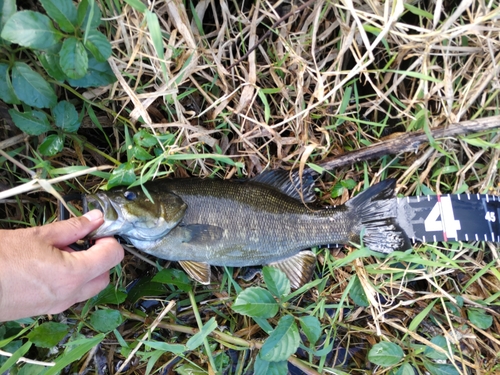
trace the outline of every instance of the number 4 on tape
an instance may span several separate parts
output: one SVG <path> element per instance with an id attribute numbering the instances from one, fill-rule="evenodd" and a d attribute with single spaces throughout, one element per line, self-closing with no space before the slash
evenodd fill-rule
<path id="1" fill-rule="evenodd" d="M 448 239 L 452 239 L 458 240 L 458 233 L 457 231 L 461 229 L 461 224 L 460 220 L 455 219 L 451 199 L 449 196 L 437 196 L 438 200 L 427 217 L 424 222 L 426 232 L 432 232 L 439 231 L 443 232 L 444 241 L 448 241 Z M 437 219 L 441 218 L 441 220 Z"/>

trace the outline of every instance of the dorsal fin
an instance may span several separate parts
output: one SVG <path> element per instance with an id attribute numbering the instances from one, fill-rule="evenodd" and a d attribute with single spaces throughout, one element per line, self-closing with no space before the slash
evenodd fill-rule
<path id="1" fill-rule="evenodd" d="M 274 187 L 283 193 L 295 199 L 308 203 L 315 201 L 316 199 L 313 189 L 314 187 L 314 178 L 310 172 L 304 171 L 301 181 L 298 171 L 290 173 L 290 172 L 283 170 L 268 170 L 270 171 L 265 171 L 252 179 L 252 181 Z"/>

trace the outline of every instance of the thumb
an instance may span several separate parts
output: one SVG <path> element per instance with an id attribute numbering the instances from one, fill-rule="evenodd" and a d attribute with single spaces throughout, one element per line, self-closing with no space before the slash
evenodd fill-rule
<path id="1" fill-rule="evenodd" d="M 66 220 L 53 223 L 43 226 L 39 228 L 39 234 L 45 238 L 47 242 L 56 247 L 63 248 L 83 238 L 91 232 L 99 227 L 104 221 L 102 212 L 98 210 L 92 210 L 80 217 L 73 218 Z"/>

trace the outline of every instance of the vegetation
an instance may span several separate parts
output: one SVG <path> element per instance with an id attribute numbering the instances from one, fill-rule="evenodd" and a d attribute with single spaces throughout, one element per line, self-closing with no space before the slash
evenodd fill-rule
<path id="1" fill-rule="evenodd" d="M 0 1 L 0 171 L 1 226 L 5 228 L 40 225 L 57 219 L 57 196 L 76 191 L 86 193 L 115 186 L 140 184 L 153 178 L 199 176 L 210 178 L 252 177 L 267 168 L 311 168 L 324 172 L 317 185 L 318 200 L 324 205 L 339 204 L 378 180 L 396 177 L 401 195 L 463 192 L 499 194 L 499 130 L 453 138 L 432 138 L 431 128 L 499 114 L 500 14 L 497 1 L 391 2 L 314 1 L 301 8 L 294 2 L 161 1 L 144 3 L 140 1 L 48 0 L 29 2 Z M 381 256 L 357 245 L 339 249 L 314 249 L 320 260 L 313 280 L 295 292 L 281 272 L 268 268 L 249 280 L 252 269 L 219 269 L 217 281 L 207 287 L 192 283 L 177 266 L 157 259 L 129 255 L 113 272 L 113 283 L 98 296 L 61 314 L 0 324 L 0 374 L 127 373 L 317 374 L 494 374 L 500 372 L 499 356 L 500 260 L 493 242 L 419 244 L 410 251 Z M 323 171 L 322 162 L 350 150 L 359 150 L 383 139 L 418 130 L 426 131 L 430 139 L 410 152 Z"/>

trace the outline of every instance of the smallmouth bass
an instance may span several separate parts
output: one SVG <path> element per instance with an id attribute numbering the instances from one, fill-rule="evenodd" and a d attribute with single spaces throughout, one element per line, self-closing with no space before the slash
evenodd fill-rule
<path id="1" fill-rule="evenodd" d="M 165 259 L 178 262 L 191 277 L 204 284 L 210 283 L 210 265 L 239 267 L 266 264 L 284 270 L 295 289 L 310 280 L 315 266 L 315 254 L 306 249 L 315 246 L 333 244 L 363 243 L 373 250 L 386 253 L 411 247 L 408 238 L 397 222 L 397 205 L 394 196 L 395 180 L 387 180 L 376 184 L 339 207 L 318 208 L 308 204 L 315 198 L 311 192 L 313 184 L 312 178 L 306 178 L 304 182 L 291 181 L 289 173 L 284 171 L 269 171 L 249 180 L 225 180 L 192 178 L 182 179 L 165 179 L 148 182 L 145 187 L 155 202 L 149 200 L 141 187 L 122 188 L 87 196 L 89 207 L 101 209 L 104 213 L 105 223 L 91 234 L 89 238 L 98 238 L 111 235 L 120 235 L 141 251 Z M 299 193 L 301 186 L 303 194 Z"/>

